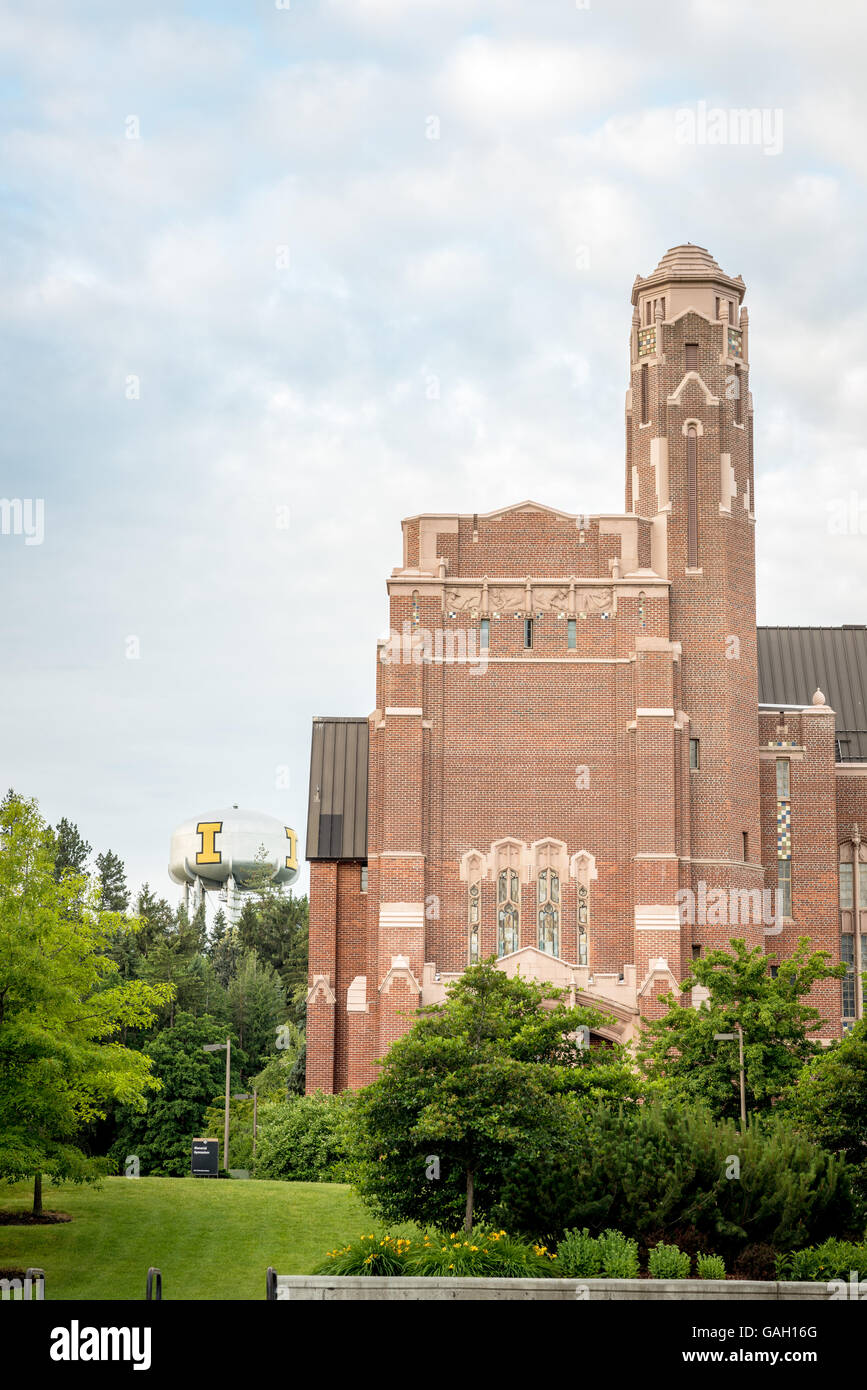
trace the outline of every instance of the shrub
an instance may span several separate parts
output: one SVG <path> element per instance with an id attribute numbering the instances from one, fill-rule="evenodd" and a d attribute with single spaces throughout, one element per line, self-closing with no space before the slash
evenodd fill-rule
<path id="1" fill-rule="evenodd" d="M 725 1263 L 721 1256 L 710 1254 L 698 1254 L 696 1260 L 697 1274 L 700 1279 L 717 1280 L 724 1279 L 726 1272 Z"/>
<path id="2" fill-rule="evenodd" d="M 527 1278 L 554 1277 L 559 1271 L 555 1256 L 550 1255 L 544 1247 L 513 1239 L 504 1231 L 485 1232 L 477 1228 L 469 1233 L 451 1234 L 447 1236 L 431 1235 L 414 1244 L 407 1263 L 406 1273 L 430 1277 L 496 1277 Z"/>
<path id="3" fill-rule="evenodd" d="M 600 1276 L 602 1268 L 602 1258 L 598 1239 L 590 1235 L 588 1228 L 584 1226 L 583 1230 L 571 1230 L 566 1232 L 557 1249 L 558 1262 L 560 1275 L 564 1277 L 593 1278 Z"/>
<path id="4" fill-rule="evenodd" d="M 649 1252 L 648 1263 L 648 1270 L 652 1278 L 667 1279 L 685 1279 L 689 1277 L 690 1273 L 691 1260 L 689 1255 L 683 1252 L 675 1245 L 660 1242 Z"/>
<path id="5" fill-rule="evenodd" d="M 825 1282 L 838 1279 L 849 1280 L 853 1271 L 859 1279 L 867 1279 L 867 1244 L 858 1244 L 830 1238 L 818 1247 L 811 1247 L 779 1256 L 776 1262 L 776 1275 L 779 1280 L 794 1281 L 800 1280 Z"/>
<path id="6" fill-rule="evenodd" d="M 255 1178 L 318 1182 L 345 1181 L 350 1177 L 349 1136 L 355 1099 L 351 1092 L 333 1096 L 315 1093 L 268 1104 L 262 1107 L 254 1172 Z"/>
<path id="7" fill-rule="evenodd" d="M 598 1241 L 601 1258 L 603 1276 L 610 1278 L 637 1278 L 640 1273 L 637 1240 L 626 1238 L 620 1231 L 609 1229 L 602 1233 Z"/>
<path id="8" fill-rule="evenodd" d="M 732 1269 L 733 1278 L 745 1280 L 773 1280 L 776 1276 L 776 1263 L 778 1252 L 774 1246 L 761 1242 L 754 1242 L 746 1245 L 737 1256 Z"/>
<path id="9" fill-rule="evenodd" d="M 504 1231 L 485 1232 L 477 1229 L 471 1233 L 462 1232 L 445 1235 L 433 1232 L 414 1238 L 389 1234 L 365 1235 L 358 1241 L 330 1251 L 314 1272 L 318 1274 L 346 1276 L 371 1275 L 438 1277 L 504 1277 L 527 1278 L 552 1277 L 559 1273 L 555 1258 L 542 1247 L 513 1239 Z"/>
<path id="10" fill-rule="evenodd" d="M 578 1104 L 564 1096 L 558 1108 L 557 1123 L 547 1135 L 545 1154 L 534 1163 L 507 1163 L 496 1219 L 510 1230 L 556 1243 L 561 1241 L 566 1230 L 588 1228 L 592 1234 L 605 1226 L 617 1227 L 649 1247 L 652 1237 L 671 1239 L 673 1233 L 691 1229 L 693 1249 L 700 1242 L 733 1257 L 748 1240 L 781 1250 L 794 1249 L 835 1234 L 849 1234 L 856 1225 L 849 1164 L 796 1133 L 786 1123 L 750 1123 L 745 1134 L 732 1121 L 715 1121 L 705 1110 L 655 1102 L 638 1107 Z M 738 1180 L 729 1177 L 733 1157 L 741 1164 Z"/>
<path id="11" fill-rule="evenodd" d="M 371 1234 L 361 1236 L 358 1241 L 328 1252 L 325 1258 L 314 1270 L 314 1274 L 349 1276 L 404 1275 L 410 1241 L 405 1238 Z"/>

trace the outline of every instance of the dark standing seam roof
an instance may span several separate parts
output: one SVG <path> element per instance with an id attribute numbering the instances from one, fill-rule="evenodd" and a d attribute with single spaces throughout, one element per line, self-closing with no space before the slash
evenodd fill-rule
<path id="1" fill-rule="evenodd" d="M 313 722 L 306 854 L 307 860 L 367 860 L 367 804 L 369 728 L 367 719 L 316 717 Z"/>
<path id="2" fill-rule="evenodd" d="M 829 705 L 835 710 L 839 761 L 867 761 L 867 625 L 837 627 L 761 627 L 757 628 L 759 693 L 759 704 L 810 706 L 816 688 L 821 689 Z"/>

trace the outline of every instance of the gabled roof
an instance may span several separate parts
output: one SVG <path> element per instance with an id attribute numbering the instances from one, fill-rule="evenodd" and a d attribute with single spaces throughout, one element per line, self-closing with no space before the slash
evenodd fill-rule
<path id="1" fill-rule="evenodd" d="M 820 688 L 829 706 L 835 711 L 839 761 L 867 761 L 867 625 L 844 625 L 839 627 L 761 627 L 757 629 L 758 651 L 759 703 L 770 706 L 811 706 L 813 693 Z"/>

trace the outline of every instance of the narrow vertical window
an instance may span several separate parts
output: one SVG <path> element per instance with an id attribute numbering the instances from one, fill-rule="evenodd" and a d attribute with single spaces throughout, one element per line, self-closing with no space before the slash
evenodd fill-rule
<path id="1" fill-rule="evenodd" d="M 839 905 L 841 910 L 852 910 L 854 905 L 854 876 L 852 863 L 840 862 L 839 867 Z"/>
<path id="2" fill-rule="evenodd" d="M 777 801 L 786 801 L 790 799 L 790 760 L 787 758 L 778 758 L 776 761 L 776 777 Z"/>
<path id="3" fill-rule="evenodd" d="M 778 864 L 778 913 L 784 917 L 792 918 L 792 895 L 791 872 L 791 860 L 779 859 Z"/>
<path id="4" fill-rule="evenodd" d="M 734 301 L 729 301 L 728 312 L 729 323 L 736 324 L 736 309 Z"/>
<path id="5" fill-rule="evenodd" d="M 490 620 L 486 618 L 480 619 L 480 650 L 488 650 L 490 645 Z"/>
<path id="6" fill-rule="evenodd" d="M 689 742 L 690 770 L 698 770 L 700 767 L 700 740 L 697 738 L 690 738 Z"/>
<path id="7" fill-rule="evenodd" d="M 641 367 L 640 392 L 640 423 L 648 423 L 648 367 L 645 362 Z"/>
<path id="8" fill-rule="evenodd" d="M 693 569 L 698 568 L 698 511 L 697 488 L 697 431 L 695 426 L 689 426 L 687 437 L 687 567 Z"/>
<path id="9" fill-rule="evenodd" d="M 577 646 L 577 621 L 574 617 L 567 619 L 567 649 L 574 650 Z"/>
<path id="10" fill-rule="evenodd" d="M 412 622 L 413 628 L 418 628 L 420 619 L 419 602 L 419 592 L 415 589 L 412 593 Z"/>
<path id="11" fill-rule="evenodd" d="M 720 317 L 720 307 L 721 301 L 719 296 L 715 296 L 715 316 L 718 320 Z"/>
<path id="12" fill-rule="evenodd" d="M 694 343 L 687 343 L 685 346 L 685 371 L 698 370 L 698 344 Z"/>
<path id="13" fill-rule="evenodd" d="M 644 591 L 640 591 L 638 597 L 638 620 L 639 628 L 646 629 L 646 595 Z"/>
<path id="14" fill-rule="evenodd" d="M 735 389 L 734 406 L 734 413 L 735 423 L 743 425 L 742 376 L 740 366 L 736 364 L 734 371 L 734 385 Z"/>
<path id="15" fill-rule="evenodd" d="M 368 893 L 368 866 L 364 864 L 361 868 L 360 885 L 360 889 L 361 893 Z"/>
<path id="16" fill-rule="evenodd" d="M 534 620 L 531 618 L 524 618 L 524 646 L 527 650 L 533 647 L 533 632 Z"/>
<path id="17" fill-rule="evenodd" d="M 701 958 L 701 945 L 697 943 L 693 943 L 691 948 L 692 958 L 693 960 L 697 960 Z"/>
<path id="18" fill-rule="evenodd" d="M 742 831 L 742 855 L 745 863 L 749 861 L 749 835 L 747 831 Z"/>
<path id="19" fill-rule="evenodd" d="M 500 871 L 498 878 L 497 906 L 498 912 L 498 956 L 503 956 L 518 950 L 520 925 L 520 887 L 518 871 L 507 868 Z"/>
<path id="20" fill-rule="evenodd" d="M 662 318 L 665 319 L 666 313 L 666 298 L 663 296 L 661 300 Z"/>
<path id="21" fill-rule="evenodd" d="M 477 964 L 479 960 L 481 885 L 479 881 L 470 882 L 468 889 L 468 952 L 470 965 Z"/>
<path id="22" fill-rule="evenodd" d="M 540 950 L 559 957 L 559 939 L 560 905 L 559 875 L 551 869 L 541 869 L 538 876 L 538 945 Z"/>
<path id="23" fill-rule="evenodd" d="M 578 934 L 578 965 L 587 967 L 589 963 L 589 889 L 587 885 L 579 882 L 578 891 L 577 926 Z"/>

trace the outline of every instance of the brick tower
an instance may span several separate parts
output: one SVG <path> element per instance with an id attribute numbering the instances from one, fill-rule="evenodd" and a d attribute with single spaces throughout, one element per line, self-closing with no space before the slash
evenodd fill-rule
<path id="1" fill-rule="evenodd" d="M 673 886 L 692 888 L 700 904 L 722 888 L 730 909 L 732 890 L 761 890 L 764 884 L 759 827 L 758 727 L 753 486 L 753 420 L 748 371 L 748 323 L 743 280 L 726 275 L 705 249 L 690 244 L 671 249 L 648 278 L 636 277 L 632 291 L 631 380 L 627 400 L 626 510 L 651 520 L 654 530 L 654 566 L 670 581 L 670 639 L 681 650 L 672 681 L 676 727 L 681 725 L 681 794 L 673 817 L 655 821 L 654 835 L 667 831 L 671 842 L 646 859 L 636 856 L 636 928 L 642 927 L 642 903 L 669 903 Z M 751 945 L 763 944 L 763 927 L 754 897 L 740 924 L 714 921 L 715 911 L 697 908 L 698 921 L 681 933 L 680 974 L 687 972 L 689 952 L 727 943 L 732 934 L 743 935 Z M 638 739 L 662 738 L 666 716 L 641 718 L 639 699 Z M 663 938 L 648 934 L 662 955 Z M 638 974 L 642 952 L 636 942 Z"/>

